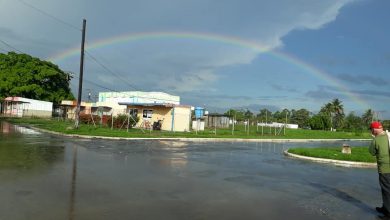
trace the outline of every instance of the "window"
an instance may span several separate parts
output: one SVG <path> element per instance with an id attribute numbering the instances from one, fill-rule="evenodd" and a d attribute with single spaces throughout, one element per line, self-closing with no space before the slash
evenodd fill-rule
<path id="1" fill-rule="evenodd" d="M 129 112 L 132 117 L 137 118 L 138 113 L 138 109 L 129 109 Z"/>
<path id="2" fill-rule="evenodd" d="M 143 110 L 143 118 L 152 118 L 152 114 L 153 110 Z"/>

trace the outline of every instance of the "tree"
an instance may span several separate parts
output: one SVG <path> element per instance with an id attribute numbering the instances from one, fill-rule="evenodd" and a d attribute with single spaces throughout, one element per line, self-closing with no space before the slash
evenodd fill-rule
<path id="1" fill-rule="evenodd" d="M 341 101 L 340 100 L 336 98 L 337 99 L 333 99 L 331 103 L 333 109 L 333 113 L 335 113 L 335 115 L 333 119 L 333 123 L 335 128 L 341 128 L 343 126 L 344 116 L 345 116 L 344 112 L 344 108 Z"/>
<path id="2" fill-rule="evenodd" d="M 245 119 L 244 112 L 239 110 L 230 109 L 225 113 L 223 113 L 227 116 L 231 118 L 235 118 L 235 120 L 239 121 L 243 121 Z"/>
<path id="3" fill-rule="evenodd" d="M 362 121 L 364 125 L 368 128 L 371 122 L 373 121 L 374 117 L 374 113 L 371 109 L 367 109 L 369 110 L 366 110 L 364 114 L 362 116 Z"/>
<path id="4" fill-rule="evenodd" d="M 257 118 L 261 121 L 266 123 L 271 122 L 272 122 L 272 112 L 265 108 L 263 109 L 261 109 L 259 113 L 258 115 L 257 113 Z"/>
<path id="5" fill-rule="evenodd" d="M 343 124 L 344 118 L 344 109 L 342 103 L 338 98 L 334 99 L 330 102 L 326 104 L 321 108 L 320 113 L 329 117 L 331 121 L 331 129 L 334 128 L 341 128 Z"/>
<path id="6" fill-rule="evenodd" d="M 364 125 L 361 118 L 358 116 L 356 116 L 354 112 L 350 112 L 345 119 L 344 128 L 345 130 L 352 131 L 362 131 L 364 127 Z"/>
<path id="7" fill-rule="evenodd" d="M 309 121 L 310 127 L 313 130 L 328 130 L 330 127 L 331 121 L 330 123 L 330 118 L 326 115 L 322 113 L 319 113 L 311 117 Z"/>
<path id="8" fill-rule="evenodd" d="M 292 112 L 290 122 L 294 124 L 298 124 L 299 127 L 304 128 L 309 126 L 310 113 L 308 110 L 304 109 L 299 109 L 301 110 L 292 110 Z"/>
<path id="9" fill-rule="evenodd" d="M 34 99 L 48 101 L 55 103 L 59 103 L 64 99 L 74 99 L 69 86 L 70 78 L 69 74 L 64 72 L 56 65 L 50 62 L 44 61 L 26 54 L 18 54 L 14 52 L 10 52 L 7 54 L 0 53 L 0 99 L 10 96 L 17 96 Z"/>

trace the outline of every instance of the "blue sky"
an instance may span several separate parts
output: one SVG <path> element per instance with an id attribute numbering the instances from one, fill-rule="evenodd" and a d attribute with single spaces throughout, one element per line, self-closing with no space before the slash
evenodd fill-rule
<path id="1" fill-rule="evenodd" d="M 160 0 L 126 1 L 80 0 L 0 0 L 0 39 L 21 51 L 43 59 L 50 59 L 64 70 L 79 74 L 79 54 L 60 59 L 52 59 L 58 54 L 80 45 L 82 18 L 87 19 L 87 51 L 91 56 L 86 56 L 84 96 L 90 91 L 94 94 L 108 89 L 119 91 L 139 90 L 148 91 L 161 91 L 180 96 L 182 104 L 204 106 L 210 111 L 224 112 L 227 108 L 248 109 L 257 113 L 262 107 L 274 111 L 285 108 L 292 109 L 305 108 L 315 113 L 326 103 L 337 97 L 343 102 L 346 113 L 353 111 L 359 114 L 370 108 L 377 112 L 380 119 L 390 119 L 390 80 L 388 75 L 390 67 L 390 32 L 388 28 L 390 1 L 384 0 L 323 0 L 319 1 L 305 0 L 227 0 L 223 1 L 201 0 Z M 126 35 L 157 32 L 174 33 L 190 33 L 196 36 L 220 36 L 215 39 L 196 37 L 151 37 L 140 40 L 124 41 L 99 47 L 88 47 L 100 40 Z M 14 50 L 0 42 L 0 52 Z M 76 77 L 71 83 L 75 96 L 78 81 Z M 256 45 L 264 49 L 254 51 L 249 45 Z M 222 39 L 236 39 L 235 43 L 223 41 Z M 248 42 L 245 46 L 236 42 Z"/>

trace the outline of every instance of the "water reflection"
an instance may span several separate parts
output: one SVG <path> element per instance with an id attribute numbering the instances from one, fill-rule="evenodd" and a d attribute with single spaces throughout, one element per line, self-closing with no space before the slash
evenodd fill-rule
<path id="1" fill-rule="evenodd" d="M 281 153 L 286 149 L 292 147 L 341 146 L 343 142 L 284 143 L 268 142 L 251 143 L 247 142 L 193 142 L 146 140 L 112 140 L 67 138 L 42 134 L 22 133 L 10 125 L 2 124 L 1 131 L 9 132 L 0 134 L 0 163 L 9 160 L 8 164 L 0 166 L 0 219 L 64 219 L 68 220 L 85 219 L 273 219 L 373 219 L 372 206 L 380 202 L 378 185 L 372 182 L 378 179 L 375 170 L 347 168 L 343 168 L 288 159 Z M 349 142 L 353 146 L 366 146 L 364 142 Z M 326 210 L 325 216 L 321 210 Z"/>
<path id="2" fill-rule="evenodd" d="M 69 214 L 69 220 L 71 220 L 75 219 L 75 206 L 76 190 L 76 186 L 77 168 L 77 146 L 74 146 L 73 149 L 73 154 L 72 171 L 71 186 L 70 195 Z"/>

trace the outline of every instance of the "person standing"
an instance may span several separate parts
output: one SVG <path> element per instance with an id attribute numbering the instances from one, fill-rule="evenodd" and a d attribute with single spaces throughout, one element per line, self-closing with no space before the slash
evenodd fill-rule
<path id="1" fill-rule="evenodd" d="M 381 189 L 382 199 L 383 202 L 382 207 L 376 207 L 376 210 L 380 213 L 384 214 L 385 216 L 390 217 L 390 155 L 389 153 L 390 149 L 389 144 L 389 140 L 386 132 L 384 131 L 381 122 L 375 121 L 371 123 L 370 127 L 373 138 L 369 148 L 370 155 L 376 156 L 379 177 L 379 181 Z"/>

